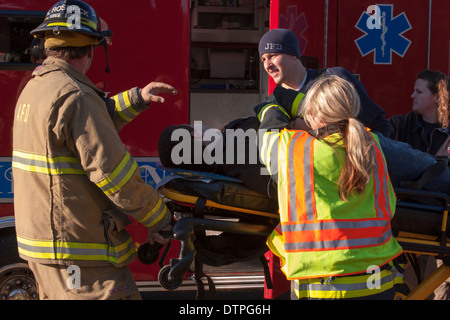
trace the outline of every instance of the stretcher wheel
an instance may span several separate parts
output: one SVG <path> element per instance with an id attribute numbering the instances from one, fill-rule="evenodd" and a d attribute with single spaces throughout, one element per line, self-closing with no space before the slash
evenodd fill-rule
<path id="1" fill-rule="evenodd" d="M 169 273 L 171 270 L 171 265 L 167 265 L 160 269 L 160 270 L 158 274 L 158 279 L 161 286 L 165 289 L 169 290 L 173 290 L 182 285 L 183 279 L 182 277 L 176 278 L 173 279 L 169 277 Z"/>

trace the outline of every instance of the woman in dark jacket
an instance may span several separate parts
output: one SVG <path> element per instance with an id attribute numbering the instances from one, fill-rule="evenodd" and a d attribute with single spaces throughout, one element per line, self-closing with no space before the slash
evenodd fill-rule
<path id="1" fill-rule="evenodd" d="M 449 78 L 444 74 L 438 71 L 424 70 L 418 74 L 415 84 L 413 93 L 411 97 L 413 100 L 412 111 L 404 115 L 395 115 L 389 119 L 392 127 L 391 136 L 392 139 L 405 142 L 409 144 L 414 148 L 431 154 L 436 155 L 450 135 L 449 120 L 450 109 L 449 104 L 449 95 L 450 87 Z"/>

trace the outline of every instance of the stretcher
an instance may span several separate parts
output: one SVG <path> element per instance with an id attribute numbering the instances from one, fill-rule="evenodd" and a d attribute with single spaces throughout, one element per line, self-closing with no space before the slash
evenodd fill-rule
<path id="1" fill-rule="evenodd" d="M 269 270 L 264 255 L 268 249 L 265 243 L 267 237 L 278 223 L 278 207 L 276 199 L 271 199 L 245 187 L 240 180 L 224 176 L 209 173 L 186 170 L 165 169 L 173 174 L 163 181 L 156 187 L 163 196 L 168 207 L 174 215 L 174 224 L 171 237 L 180 242 L 179 258 L 172 258 L 169 265 L 162 266 L 161 262 L 166 258 L 167 246 L 159 260 L 161 268 L 158 277 L 160 285 L 167 290 L 173 290 L 181 286 L 187 273 L 193 273 L 193 279 L 197 284 L 198 291 L 203 291 L 201 279 L 206 278 L 210 288 L 209 293 L 214 292 L 214 285 L 210 277 L 203 272 L 203 265 L 217 267 L 250 260 L 259 259 L 263 264 L 267 283 Z M 138 258 L 145 264 L 155 263 L 158 249 L 145 244 L 138 248 Z M 238 202 L 239 207 L 235 206 Z"/>
<path id="2" fill-rule="evenodd" d="M 170 264 L 162 267 L 158 279 L 162 287 L 169 290 L 175 289 L 181 285 L 185 274 L 193 265 L 200 270 L 194 270 L 194 277 L 203 277 L 201 264 L 194 263 L 198 255 L 203 256 L 201 261 L 214 266 L 214 256 L 205 258 L 201 241 L 205 240 L 203 232 L 207 230 L 220 232 L 234 236 L 241 235 L 258 238 L 256 244 L 243 259 L 263 256 L 266 251 L 265 240 L 278 223 L 277 203 L 274 199 L 270 199 L 245 188 L 240 182 L 223 179 L 189 179 L 185 177 L 175 178 L 158 189 L 166 200 L 169 207 L 176 216 L 172 237 L 181 243 L 179 257 L 170 260 Z M 422 281 L 418 287 L 408 294 L 397 296 L 398 299 L 412 299 L 419 300 L 427 298 L 434 290 L 450 276 L 450 223 L 448 219 L 449 198 L 447 194 L 396 188 L 396 194 L 398 198 L 396 212 L 392 224 L 393 233 L 409 260 L 414 266 L 417 255 L 431 255 L 443 260 L 443 264 L 430 276 Z M 271 286 L 270 279 L 266 278 L 266 285 Z M 228 262 L 220 261 L 219 265 Z M 232 261 L 241 257 L 233 257 Z M 192 174 L 198 178 L 199 174 Z"/>

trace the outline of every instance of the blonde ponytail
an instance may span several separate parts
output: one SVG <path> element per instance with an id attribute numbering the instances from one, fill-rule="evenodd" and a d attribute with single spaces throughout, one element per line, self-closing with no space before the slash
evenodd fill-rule
<path id="1" fill-rule="evenodd" d="M 344 168 L 338 181 L 340 195 L 341 199 L 346 200 L 348 196 L 355 192 L 358 194 L 364 192 L 365 188 L 369 182 L 373 171 L 377 166 L 376 162 L 373 138 L 368 134 L 362 123 L 355 119 L 349 118 L 348 127 L 344 138 L 344 142 L 346 150 L 346 159 Z"/>
<path id="2" fill-rule="evenodd" d="M 351 83 L 339 77 L 333 75 L 329 77 L 319 79 L 308 92 L 305 98 L 300 111 L 307 124 L 318 120 L 327 125 L 336 124 L 341 134 L 346 151 L 346 156 L 344 168 L 338 181 L 339 192 L 341 199 L 345 200 L 354 193 L 363 193 L 370 180 L 372 173 L 377 166 L 373 139 L 368 133 L 361 122 L 356 119 L 360 110 L 360 102 L 359 97 L 355 89 Z"/>

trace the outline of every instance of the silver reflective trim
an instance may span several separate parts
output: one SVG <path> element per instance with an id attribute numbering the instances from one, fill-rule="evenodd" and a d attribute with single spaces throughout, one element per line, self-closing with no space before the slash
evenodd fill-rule
<path id="1" fill-rule="evenodd" d="M 380 237 L 368 238 L 344 239 L 325 241 L 298 242 L 296 243 L 285 243 L 285 250 L 314 250 L 327 249 L 334 248 L 332 249 L 342 248 L 346 248 L 361 247 L 375 245 L 380 245 L 384 243 L 392 236 L 391 229 L 387 229 L 384 234 Z"/>

